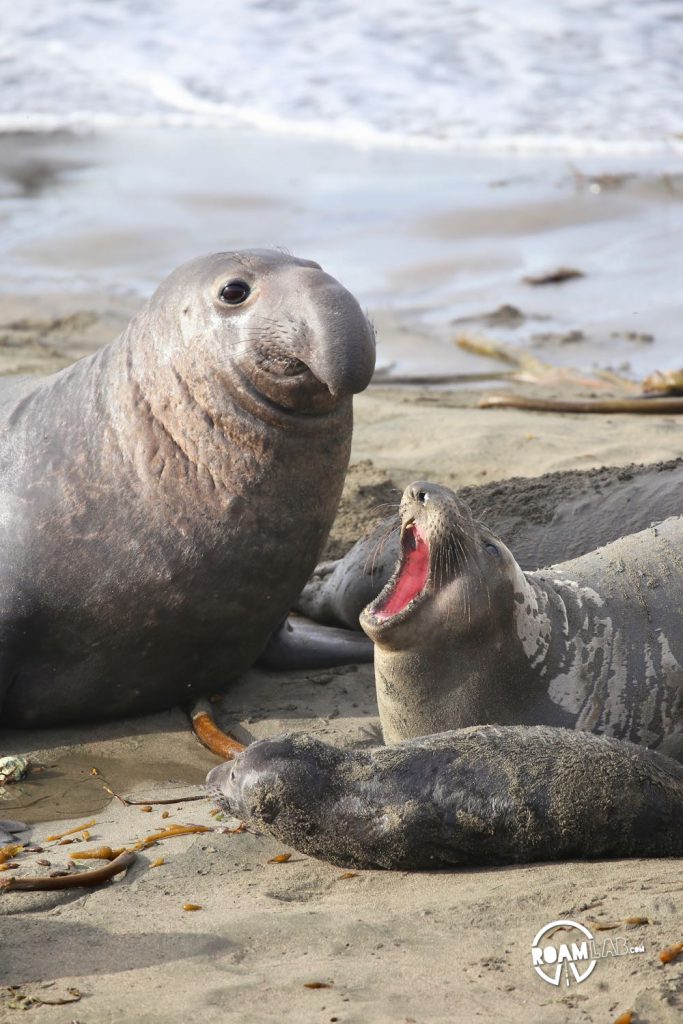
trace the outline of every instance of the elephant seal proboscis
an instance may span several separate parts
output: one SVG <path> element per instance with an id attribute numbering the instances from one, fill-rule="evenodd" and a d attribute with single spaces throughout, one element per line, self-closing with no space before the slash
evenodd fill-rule
<path id="1" fill-rule="evenodd" d="M 282 736 L 256 742 L 233 761 L 213 769 L 206 778 L 209 791 L 227 811 L 302 852 L 344 867 L 412 869 L 586 857 L 683 856 L 683 766 L 663 755 L 627 743 L 580 732 L 536 726 L 481 726 L 425 737 L 375 749 L 340 749 L 303 734 Z"/>
<path id="2" fill-rule="evenodd" d="M 355 298 L 315 263 L 275 251 L 255 250 L 197 258 L 171 273 L 117 341 L 47 379 L 4 379 L 0 385 L 0 716 L 6 726 L 51 726 L 160 710 L 216 691 L 252 664 L 284 617 L 315 565 L 337 508 L 349 456 L 352 425 L 352 395 L 366 388 L 374 369 L 374 333 Z"/>
<path id="3" fill-rule="evenodd" d="M 578 558 L 540 571 L 524 573 L 502 541 L 472 517 L 467 505 L 446 487 L 420 482 L 408 486 L 401 501 L 401 556 L 394 575 L 377 599 L 362 612 L 361 624 L 375 644 L 375 672 L 382 731 L 387 742 L 484 723 L 553 725 L 600 733 L 655 748 L 683 761 L 683 518 L 677 516 Z"/>
<path id="4" fill-rule="evenodd" d="M 495 533 L 505 538 L 522 569 L 535 569 L 577 557 L 628 534 L 647 528 L 651 523 L 683 514 L 683 458 L 661 463 L 547 473 L 535 478 L 512 478 L 459 490 L 477 517 L 483 518 Z M 298 610 L 320 623 L 358 629 L 360 612 L 376 597 L 390 579 L 400 552 L 397 532 L 388 536 L 383 522 L 356 543 L 341 560 L 320 564 L 297 601 Z"/>

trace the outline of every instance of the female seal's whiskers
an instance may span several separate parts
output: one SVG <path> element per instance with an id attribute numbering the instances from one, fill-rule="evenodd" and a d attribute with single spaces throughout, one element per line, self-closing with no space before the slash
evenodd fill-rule
<path id="1" fill-rule="evenodd" d="M 376 564 L 383 551 L 385 545 L 388 539 L 393 535 L 397 528 L 395 517 L 387 517 L 387 524 L 369 555 L 366 561 L 366 570 L 369 564 L 371 574 L 375 571 Z"/>

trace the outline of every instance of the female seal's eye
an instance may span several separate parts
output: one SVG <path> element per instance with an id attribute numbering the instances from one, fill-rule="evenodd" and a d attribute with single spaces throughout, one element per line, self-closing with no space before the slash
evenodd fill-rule
<path id="1" fill-rule="evenodd" d="M 237 305 L 243 303 L 247 299 L 250 294 L 250 288 L 248 284 L 241 280 L 234 280 L 227 283 L 222 289 L 219 296 L 220 300 L 230 305 Z"/>
<path id="2" fill-rule="evenodd" d="M 485 546 L 486 550 L 493 556 L 499 556 L 500 554 L 499 550 L 496 545 L 488 542 Z"/>

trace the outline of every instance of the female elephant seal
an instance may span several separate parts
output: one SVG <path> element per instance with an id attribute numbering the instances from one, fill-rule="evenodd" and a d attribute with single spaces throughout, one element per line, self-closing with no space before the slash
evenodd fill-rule
<path id="1" fill-rule="evenodd" d="M 484 864 L 580 857 L 683 856 L 683 766 L 664 756 L 627 743 L 565 729 L 481 726 L 430 736 L 372 750 L 341 750 L 299 733 L 255 742 L 233 761 L 212 770 L 206 779 L 209 788 L 223 808 L 298 850 L 345 867 L 422 869 L 467 864 Z"/>
<path id="2" fill-rule="evenodd" d="M 460 490 L 476 516 L 485 518 L 489 527 L 507 540 L 523 570 L 534 569 L 577 557 L 628 534 L 647 528 L 652 522 L 683 514 L 683 458 L 663 463 L 548 473 L 533 479 L 513 478 Z M 390 579 L 400 552 L 398 533 L 388 536 L 384 522 L 356 543 L 341 561 L 321 563 L 296 603 L 301 612 L 318 622 L 358 629 L 361 610 L 374 600 Z"/>
<path id="3" fill-rule="evenodd" d="M 534 572 L 523 573 L 504 543 L 473 519 L 467 505 L 448 489 L 426 482 L 407 487 L 401 502 L 401 556 L 393 577 L 376 600 L 363 611 L 360 624 L 375 644 L 375 672 L 382 731 L 387 742 L 483 723 L 555 725 L 604 734 L 654 748 L 683 761 L 683 518 L 675 517 L 639 533 L 630 535 L 577 559 Z"/>
<path id="4" fill-rule="evenodd" d="M 172 273 L 118 340 L 48 379 L 0 382 L 0 714 L 4 725 L 45 726 L 159 710 L 213 691 L 243 672 L 257 658 L 312 570 L 336 512 L 349 455 L 352 424 L 352 395 L 367 386 L 374 368 L 374 334 L 354 297 L 315 263 L 277 252 L 255 250 L 196 259 Z"/>

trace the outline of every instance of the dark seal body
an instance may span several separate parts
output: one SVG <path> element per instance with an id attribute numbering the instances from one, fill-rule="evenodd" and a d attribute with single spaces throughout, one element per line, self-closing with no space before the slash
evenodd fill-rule
<path id="1" fill-rule="evenodd" d="M 344 867 L 411 869 L 576 858 L 683 855 L 683 766 L 664 756 L 627 743 L 563 729 L 483 726 L 435 735 L 370 750 L 341 750 L 304 735 L 291 735 L 258 741 L 231 762 L 211 770 L 206 783 L 223 808 L 302 852 Z"/>
<path id="2" fill-rule="evenodd" d="M 367 386 L 374 363 L 374 338 L 355 299 L 315 263 L 261 250 L 196 259 L 170 275 L 120 338 L 101 351 L 40 382 L 2 382 L 0 453 L 0 715 L 4 725 L 45 726 L 159 710 L 216 690 L 244 671 L 257 657 L 312 570 L 334 517 L 348 461 L 352 426 L 352 394 Z"/>
<path id="3" fill-rule="evenodd" d="M 683 761 L 683 518 L 677 516 L 575 559 L 537 572 L 523 572 L 506 546 L 486 526 L 473 519 L 467 505 L 447 487 L 419 482 L 406 489 L 401 504 L 401 556 L 392 579 L 377 600 L 364 611 L 360 622 L 375 644 L 375 675 L 383 734 L 387 743 L 482 723 L 555 725 L 602 734 L 654 748 Z"/>

